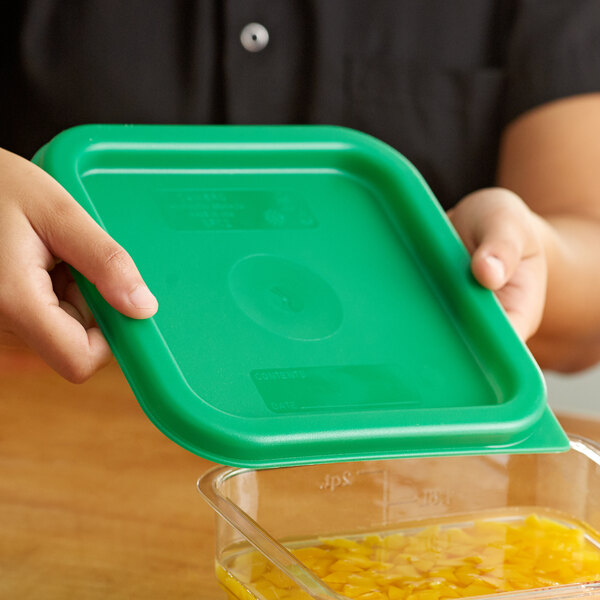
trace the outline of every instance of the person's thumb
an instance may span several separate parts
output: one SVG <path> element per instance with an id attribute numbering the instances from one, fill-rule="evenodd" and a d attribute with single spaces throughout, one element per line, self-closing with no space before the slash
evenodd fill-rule
<path id="1" fill-rule="evenodd" d="M 483 286 L 493 290 L 499 290 L 511 279 L 523 259 L 534 250 L 528 225 L 529 221 L 529 210 L 520 199 L 510 191 L 498 188 L 490 188 L 475 192 L 464 198 L 451 213 L 452 221 L 472 256 L 471 266 L 474 276 Z"/>
<path id="2" fill-rule="evenodd" d="M 129 254 L 115 241 L 75 202 L 69 197 L 63 197 L 53 203 L 47 203 L 53 210 L 40 210 L 35 226 L 40 236 L 54 256 L 63 260 L 72 266 L 94 284 L 109 304 L 124 315 L 134 318 L 148 318 L 158 310 L 158 302 L 148 288 Z"/>

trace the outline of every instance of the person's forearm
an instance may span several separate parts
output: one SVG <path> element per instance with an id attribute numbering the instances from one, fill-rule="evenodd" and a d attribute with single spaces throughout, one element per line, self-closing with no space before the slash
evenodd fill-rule
<path id="1" fill-rule="evenodd" d="M 597 174 L 600 161 L 600 94 L 595 93 L 561 99 L 528 111 L 507 126 L 502 136 L 497 177 L 498 184 L 518 194 L 532 211 L 544 219 L 540 226 L 547 263 L 548 281 L 545 310 L 537 333 L 530 339 L 530 346 L 539 363 L 544 367 L 564 371 L 575 371 L 600 362 L 600 181 Z"/>
<path id="2" fill-rule="evenodd" d="M 592 365 L 600 360 L 600 262 L 600 221 L 567 214 L 551 216 L 541 220 L 540 225 L 548 263 L 548 281 L 547 298 L 542 321 L 537 333 L 530 339 L 529 344 L 540 365 L 544 368 L 562 371 L 576 371 Z"/>

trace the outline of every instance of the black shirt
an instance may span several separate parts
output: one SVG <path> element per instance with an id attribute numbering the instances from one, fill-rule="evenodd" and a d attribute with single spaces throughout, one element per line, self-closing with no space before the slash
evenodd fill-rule
<path id="1" fill-rule="evenodd" d="M 0 116 L 0 145 L 28 156 L 59 131 L 75 124 L 96 122 L 137 123 L 320 123 L 344 125 L 366 131 L 397 147 L 423 174 L 444 206 L 448 207 L 472 190 L 493 184 L 499 135 L 505 125 L 525 110 L 560 97 L 600 90 L 600 0 L 117 0 L 32 0 L 12 3 L 4 11 L 1 34 L 9 46 L 2 59 L 2 104 Z M 269 31 L 269 44 L 260 52 L 251 53 L 240 44 L 240 31 L 250 22 L 260 22 Z"/>

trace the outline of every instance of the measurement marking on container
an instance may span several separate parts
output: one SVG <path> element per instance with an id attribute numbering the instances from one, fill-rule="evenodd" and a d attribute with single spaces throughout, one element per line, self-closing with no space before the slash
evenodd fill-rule
<path id="1" fill-rule="evenodd" d="M 390 508 L 391 507 L 410 504 L 417 502 L 419 499 L 419 497 L 416 493 L 415 495 L 405 499 L 392 502 L 389 503 Z"/>
<path id="2" fill-rule="evenodd" d="M 326 474 L 323 482 L 319 486 L 319 490 L 326 490 L 332 492 L 336 491 L 339 487 L 345 487 L 350 485 L 353 483 L 354 477 L 351 471 L 345 471 L 340 474 Z"/>
<path id="3" fill-rule="evenodd" d="M 384 524 L 389 522 L 389 508 L 390 494 L 389 477 L 389 473 L 386 469 L 383 472 L 383 497 L 382 516 Z"/>
<path id="4" fill-rule="evenodd" d="M 420 506 L 449 506 L 451 501 L 451 494 L 445 490 L 432 488 L 428 488 L 415 493 L 409 497 L 408 497 L 388 503 L 390 507 L 411 504 L 417 504 Z"/>
<path id="5" fill-rule="evenodd" d="M 383 473 L 386 471 L 383 469 L 378 469 L 376 470 L 362 470 L 356 471 L 356 476 L 361 475 L 378 474 Z"/>
<path id="6" fill-rule="evenodd" d="M 451 497 L 449 492 L 445 490 L 433 488 L 426 488 L 419 495 L 419 501 L 422 506 L 449 506 Z"/>

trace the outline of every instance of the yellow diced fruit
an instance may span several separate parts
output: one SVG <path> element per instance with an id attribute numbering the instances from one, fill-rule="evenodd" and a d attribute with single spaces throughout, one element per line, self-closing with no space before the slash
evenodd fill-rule
<path id="1" fill-rule="evenodd" d="M 374 589 L 375 585 L 374 574 L 363 574 L 352 573 L 347 576 L 347 583 L 353 585 L 367 587 Z"/>
<path id="2" fill-rule="evenodd" d="M 359 600 L 388 600 L 387 596 L 381 592 L 380 592 L 376 590 L 372 590 L 372 591 L 367 592 L 359 596 Z"/>
<path id="3" fill-rule="evenodd" d="M 362 571 L 362 568 L 353 561 L 346 559 L 342 560 L 339 560 L 333 563 L 330 567 L 331 571 L 358 572 Z"/>
<path id="4" fill-rule="evenodd" d="M 357 541 L 343 538 L 335 538 L 337 539 L 327 540 L 325 543 L 330 546 L 336 548 L 341 548 L 350 551 L 364 552 L 366 548 Z"/>
<path id="5" fill-rule="evenodd" d="M 339 583 L 344 584 L 347 582 L 348 577 L 348 573 L 344 571 L 334 571 L 321 578 L 323 581 L 329 584 Z"/>
<path id="6" fill-rule="evenodd" d="M 450 542 L 454 544 L 469 544 L 473 543 L 473 538 L 462 529 L 458 528 L 454 528 L 447 530 L 447 537 Z"/>
<path id="7" fill-rule="evenodd" d="M 311 596 L 306 592 L 300 589 L 290 590 L 289 596 L 287 596 L 286 600 L 313 600 Z"/>
<path id="8" fill-rule="evenodd" d="M 262 577 L 276 587 L 284 589 L 290 588 L 295 586 L 295 585 L 290 578 L 277 569 L 273 569 L 264 573 Z"/>
<path id="9" fill-rule="evenodd" d="M 381 546 L 383 541 L 381 537 L 378 535 L 369 535 L 364 538 L 364 542 L 366 546 L 372 547 Z"/>
<path id="10" fill-rule="evenodd" d="M 420 591 L 416 591 L 408 598 L 412 598 L 414 600 L 439 600 L 440 594 L 438 590 L 424 590 Z"/>
<path id="11" fill-rule="evenodd" d="M 254 600 L 255 598 L 247 589 L 247 588 L 222 567 L 217 564 L 216 569 L 216 575 L 218 580 L 222 587 L 226 590 L 229 597 L 241 600 Z"/>
<path id="12" fill-rule="evenodd" d="M 445 600 L 448 599 L 460 598 L 462 595 L 456 587 L 448 585 L 442 585 L 437 588 L 440 594 L 440 598 Z"/>
<path id="13" fill-rule="evenodd" d="M 436 565 L 435 561 L 423 559 L 413 561 L 413 566 L 422 573 L 427 573 Z"/>
<path id="14" fill-rule="evenodd" d="M 383 542 L 382 544 L 384 548 L 391 549 L 395 549 L 400 550 L 404 548 L 407 542 L 406 536 L 403 534 L 393 534 L 384 538 Z"/>
<path id="15" fill-rule="evenodd" d="M 287 590 L 282 590 L 275 586 L 270 582 L 266 580 L 262 580 L 255 583 L 253 587 L 264 600 L 283 600 L 288 595 Z"/>
<path id="16" fill-rule="evenodd" d="M 403 589 L 394 585 L 389 585 L 387 592 L 389 600 L 405 600 L 408 595 L 408 590 Z"/>
<path id="17" fill-rule="evenodd" d="M 343 595 L 349 598 L 356 598 L 373 590 L 371 587 L 355 586 L 357 585 L 345 584 L 342 590 Z"/>
<path id="18" fill-rule="evenodd" d="M 394 564 L 400 562 L 400 561 L 407 562 L 396 549 L 377 548 L 373 553 L 372 557 L 375 561 Z"/>
<path id="19" fill-rule="evenodd" d="M 292 550 L 292 552 L 300 561 L 305 563 L 317 561 L 321 559 L 329 559 L 330 553 L 326 550 L 322 548 L 310 547 L 305 547 L 303 548 L 297 548 Z"/>
<path id="20" fill-rule="evenodd" d="M 502 589 L 503 583 L 502 579 L 498 577 L 495 577 L 491 575 L 481 575 L 480 578 L 481 580 L 497 589 Z"/>
<path id="21" fill-rule="evenodd" d="M 467 586 L 463 591 L 464 596 L 481 596 L 488 595 L 497 591 L 491 586 L 479 583 L 474 583 Z"/>
<path id="22" fill-rule="evenodd" d="M 455 575 L 459 582 L 462 586 L 467 586 L 474 582 L 476 578 L 479 574 L 478 571 L 471 567 L 467 566 L 463 566 L 456 569 Z"/>
<path id="23" fill-rule="evenodd" d="M 418 571 L 414 566 L 410 565 L 394 567 L 393 566 L 390 572 L 405 579 L 410 580 L 417 580 L 421 578 L 421 576 Z"/>
<path id="24" fill-rule="evenodd" d="M 415 532 L 367 535 L 363 538 L 333 538 L 290 550 L 293 554 L 335 592 L 355 600 L 450 600 L 461 597 L 474 597 L 496 593 L 600 580 L 600 550 L 587 540 L 585 530 L 578 526 L 536 515 L 530 515 L 520 521 L 512 517 L 510 523 L 480 519 L 470 526 L 452 527 L 430 526 Z M 254 551 L 238 555 L 228 563 L 231 573 L 217 564 L 217 577 L 230 596 L 239 600 L 309 600 L 309 595 L 297 588 L 293 582 L 260 554 Z"/>
<path id="25" fill-rule="evenodd" d="M 458 583 L 458 579 L 455 574 L 453 570 L 449 568 L 443 568 L 441 569 L 437 568 L 429 572 L 429 576 L 432 577 L 438 578 L 445 582 L 454 584 Z"/>
<path id="26" fill-rule="evenodd" d="M 249 582 L 257 580 L 271 565 L 267 559 L 261 554 L 257 552 L 248 552 L 237 556 L 236 556 L 233 562 L 232 569 L 238 578 L 245 582 Z"/>

